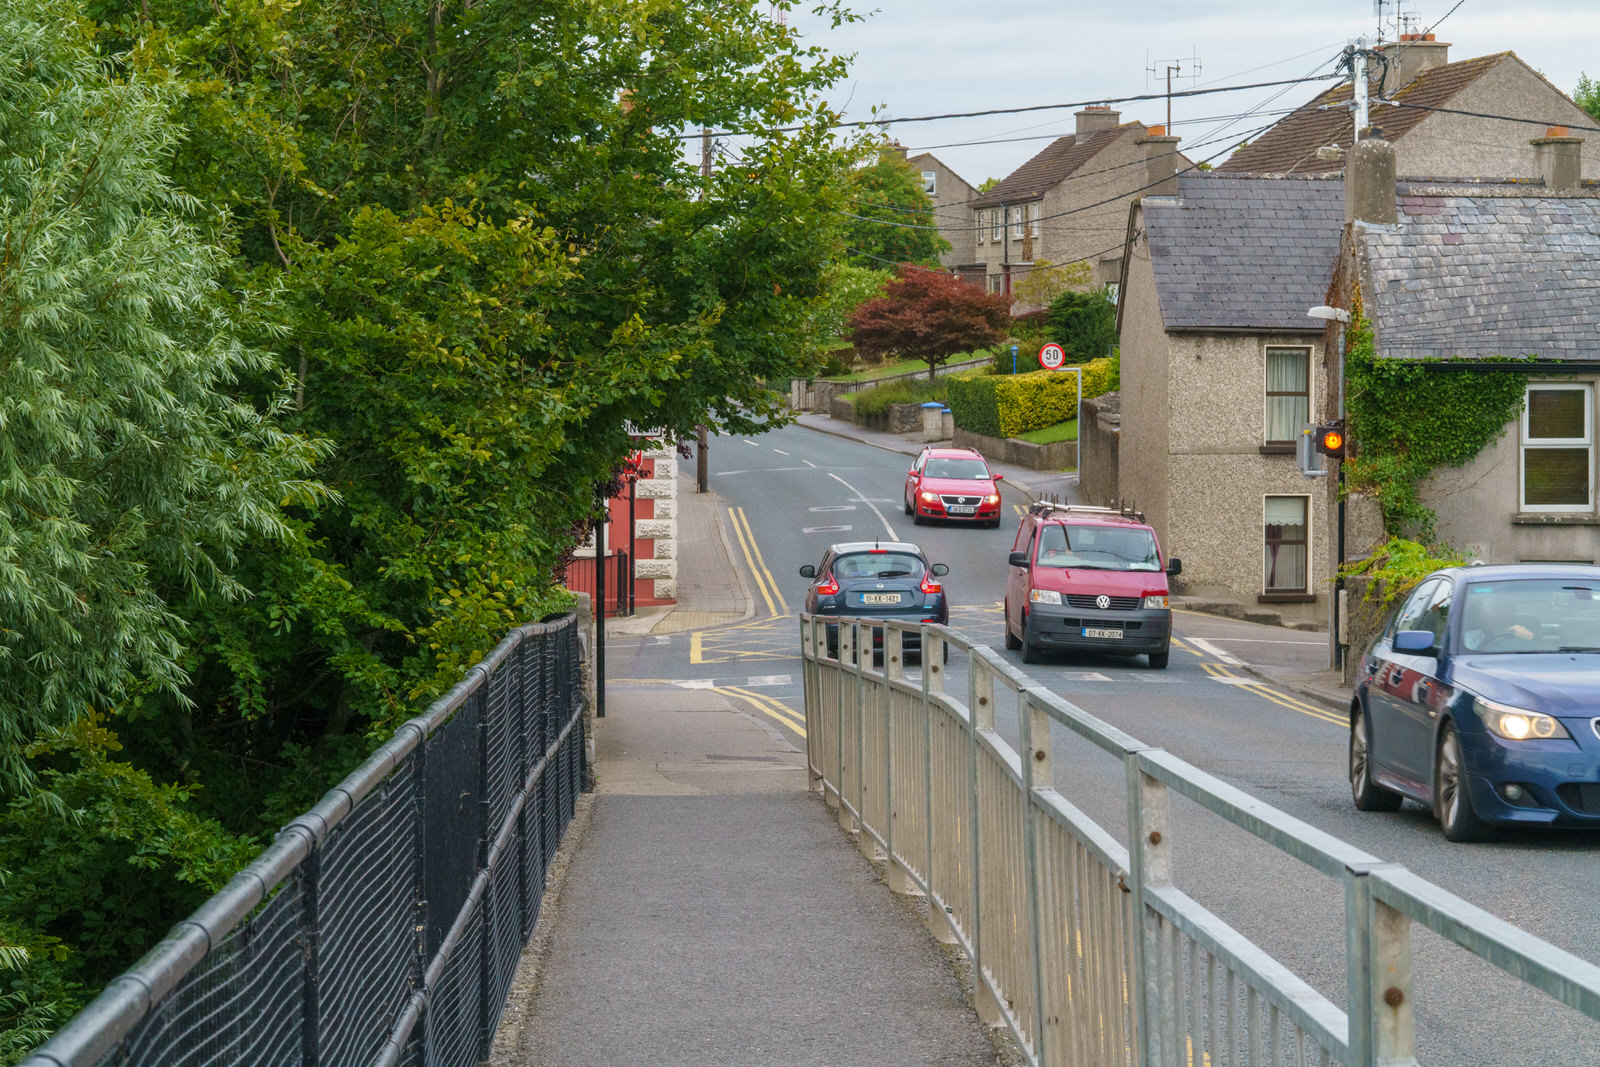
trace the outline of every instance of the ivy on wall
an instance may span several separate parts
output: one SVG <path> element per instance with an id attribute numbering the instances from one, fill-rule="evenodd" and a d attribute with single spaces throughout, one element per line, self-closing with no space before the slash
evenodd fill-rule
<path id="1" fill-rule="evenodd" d="M 1418 484 L 1436 468 L 1464 465 L 1503 433 L 1508 423 L 1521 414 L 1529 374 L 1511 366 L 1476 369 L 1449 366 L 1450 360 L 1378 359 L 1370 323 L 1363 315 L 1359 292 L 1352 304 L 1352 320 L 1346 336 L 1346 413 L 1355 454 L 1346 461 L 1346 489 L 1372 495 L 1381 506 L 1387 533 L 1424 542 L 1433 540 L 1436 515 L 1419 500 Z M 1512 365 L 1532 361 L 1530 357 L 1494 361 Z"/>

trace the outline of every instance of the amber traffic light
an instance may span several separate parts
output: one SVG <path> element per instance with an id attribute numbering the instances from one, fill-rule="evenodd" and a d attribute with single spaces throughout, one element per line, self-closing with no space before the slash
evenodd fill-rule
<path id="1" fill-rule="evenodd" d="M 1342 458 L 1345 454 L 1346 441 L 1345 434 L 1342 424 L 1336 422 L 1317 427 L 1316 446 L 1317 451 L 1325 455 Z"/>

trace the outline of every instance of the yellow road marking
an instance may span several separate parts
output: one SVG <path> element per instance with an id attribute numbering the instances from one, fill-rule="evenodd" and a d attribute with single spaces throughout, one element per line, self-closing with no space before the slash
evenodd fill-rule
<path id="1" fill-rule="evenodd" d="M 1170 639 L 1172 645 L 1184 651 L 1199 657 L 1201 653 L 1190 647 L 1180 639 L 1176 637 Z"/>
<path id="2" fill-rule="evenodd" d="M 703 662 L 702 639 L 702 633 L 696 630 L 691 636 L 690 658 L 691 664 L 698 664 Z"/>
<path id="3" fill-rule="evenodd" d="M 752 573 L 753 578 L 762 597 L 766 602 L 769 612 L 773 616 L 777 616 L 778 612 L 772 598 L 764 584 L 760 570 L 757 566 L 749 544 L 746 540 L 745 534 L 740 524 L 737 509 L 729 508 L 728 513 L 741 548 Z"/>
<path id="4" fill-rule="evenodd" d="M 776 700 L 741 688 L 731 687 L 720 687 L 715 691 L 728 695 L 736 696 L 753 706 L 758 710 L 792 729 L 802 738 L 807 737 L 803 722 L 798 717 L 798 713 Z"/>
<path id="5" fill-rule="evenodd" d="M 1232 673 L 1221 664 L 1203 663 L 1200 665 L 1212 676 L 1228 680 L 1239 679 L 1239 687 L 1279 705 L 1320 720 L 1342 726 L 1346 724 L 1342 718 L 1327 710 L 1304 702 L 1277 691 L 1262 683 L 1247 681 L 1240 676 Z"/>
<path id="6" fill-rule="evenodd" d="M 778 610 L 774 614 L 778 616 L 785 616 L 789 615 L 789 609 L 774 577 L 764 562 L 764 558 L 743 509 L 738 510 L 738 521 L 743 523 L 748 539 L 751 550 L 771 590 L 773 598 L 777 600 Z"/>

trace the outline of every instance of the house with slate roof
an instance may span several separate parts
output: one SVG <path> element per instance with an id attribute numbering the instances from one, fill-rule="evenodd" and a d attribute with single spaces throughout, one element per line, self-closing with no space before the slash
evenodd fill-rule
<path id="1" fill-rule="evenodd" d="M 1538 186 L 1400 183 L 1397 195 L 1372 197 L 1390 210 L 1361 213 L 1349 226 L 1334 301 L 1349 308 L 1358 291 L 1379 359 L 1434 361 L 1437 374 L 1462 365 L 1529 374 L 1523 412 L 1465 466 L 1437 470 L 1418 489 L 1422 502 L 1435 511 L 1440 539 L 1486 562 L 1562 561 L 1600 563 L 1596 438 L 1600 384 L 1600 334 L 1595 311 L 1600 292 L 1600 188 L 1579 178 L 1582 139 L 1559 135 L 1534 140 L 1546 171 Z M 1503 357 L 1532 357 L 1531 363 L 1506 366 Z"/>
<path id="2" fill-rule="evenodd" d="M 1595 124 L 1571 99 L 1510 51 L 1448 63 L 1448 44 L 1415 33 L 1383 48 L 1389 63 L 1374 65 L 1370 122 L 1395 149 L 1398 171 L 1401 175 L 1518 177 L 1535 174 L 1529 138 L 1546 126 L 1589 126 Z M 1295 174 L 1340 173 L 1344 165 L 1338 152 L 1318 152 L 1325 148 L 1350 149 L 1355 133 L 1351 108 L 1354 87 L 1348 81 L 1322 93 L 1287 116 L 1216 168 L 1218 173 Z M 1600 158 L 1584 162 L 1584 177 L 1600 177 Z"/>
<path id="3" fill-rule="evenodd" d="M 1177 177 L 1175 196 L 1147 196 L 1131 208 L 1118 311 L 1121 353 L 1120 499 L 1145 511 L 1169 553 L 1184 559 L 1183 592 L 1266 605 L 1289 620 L 1326 621 L 1327 574 L 1332 573 L 1334 514 L 1326 488 L 1300 475 L 1293 450 L 1303 424 L 1320 418 L 1330 375 L 1321 322 L 1307 317 L 1308 308 L 1325 303 L 1344 224 L 1344 188 L 1340 176 L 1197 175 Z"/>
<path id="4" fill-rule="evenodd" d="M 1057 265 L 1087 262 L 1098 285 L 1118 280 L 1128 205 L 1134 198 L 1190 163 L 1175 151 L 1178 138 L 1166 136 L 1162 127 L 1146 127 L 1140 122 L 1120 123 L 1120 113 L 1108 107 L 1092 106 L 1076 112 L 1076 133 L 1056 140 L 984 194 L 970 201 L 970 224 L 974 236 L 971 258 L 956 267 L 965 280 L 994 292 L 1012 292 L 1012 281 L 1042 260 Z"/>

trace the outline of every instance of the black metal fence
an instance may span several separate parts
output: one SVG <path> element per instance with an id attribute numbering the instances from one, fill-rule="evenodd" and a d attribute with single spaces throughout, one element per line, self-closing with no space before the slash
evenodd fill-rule
<path id="1" fill-rule="evenodd" d="M 596 605 L 603 605 L 603 612 L 609 616 L 624 616 L 633 614 L 635 585 L 630 553 L 618 551 L 607 554 L 602 561 L 592 556 L 573 558 L 564 572 L 563 583 L 572 591 L 587 594 Z"/>
<path id="2" fill-rule="evenodd" d="M 423 715 L 412 720 L 310 811 L 284 827 L 270 847 L 32 1055 L 22 1067 L 289 1067 L 472 1066 L 486 1058 L 520 953 L 538 917 L 546 875 L 585 780 L 584 703 L 576 616 L 517 629 Z"/>

